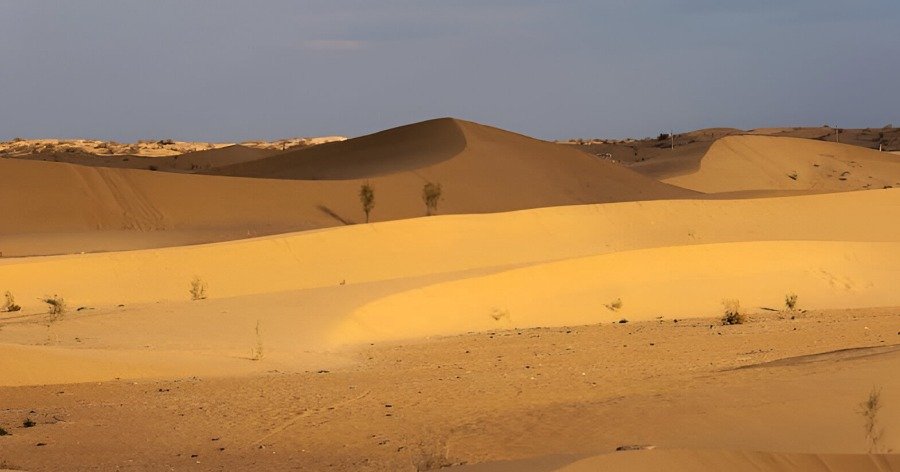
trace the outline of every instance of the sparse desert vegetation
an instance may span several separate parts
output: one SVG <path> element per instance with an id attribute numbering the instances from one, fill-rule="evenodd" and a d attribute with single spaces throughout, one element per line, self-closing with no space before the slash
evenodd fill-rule
<path id="1" fill-rule="evenodd" d="M 732 325 L 743 324 L 746 320 L 746 316 L 741 310 L 739 299 L 726 299 L 722 301 L 724 309 L 724 313 L 721 319 L 721 323 L 724 325 Z"/>
<path id="2" fill-rule="evenodd" d="M 374 208 L 375 204 L 375 196 L 373 187 L 369 183 L 365 183 L 360 187 L 359 194 L 359 198 L 365 217 L 365 222 L 369 224 L 370 214 Z"/>
<path id="3" fill-rule="evenodd" d="M 0 308 L 0 311 L 7 312 L 15 312 L 21 310 L 21 306 L 15 303 L 15 299 L 13 295 L 10 291 L 6 291 L 4 295 L 5 302 L 2 308 Z"/>
<path id="4" fill-rule="evenodd" d="M 45 296 L 40 300 L 44 303 L 48 305 L 48 312 L 51 316 L 51 320 L 55 320 L 61 318 L 67 311 L 67 305 L 65 299 L 57 295 Z"/>
<path id="5" fill-rule="evenodd" d="M 622 308 L 623 304 L 621 298 L 618 298 L 605 305 L 606 308 L 611 311 L 617 311 Z"/>
<path id="6" fill-rule="evenodd" d="M 255 328 L 255 344 L 253 348 L 251 348 L 251 360 L 257 361 L 262 359 L 264 355 L 264 350 L 261 332 L 260 323 L 258 319 Z"/>
<path id="7" fill-rule="evenodd" d="M 879 421 L 879 413 L 882 407 L 881 388 L 873 387 L 865 400 L 858 405 L 857 413 L 864 418 L 864 429 L 866 442 L 870 453 L 875 453 L 882 452 L 882 442 L 885 432 Z"/>
<path id="8" fill-rule="evenodd" d="M 191 286 L 189 291 L 191 296 L 191 299 L 195 301 L 202 300 L 207 298 L 207 289 L 208 287 L 206 282 L 198 276 L 195 276 L 191 281 Z"/>
<path id="9" fill-rule="evenodd" d="M 787 310 L 792 312 L 796 309 L 798 298 L 797 294 L 792 292 L 785 295 L 785 299 L 784 303 Z"/>
<path id="10" fill-rule="evenodd" d="M 427 182 L 423 187 L 422 198 L 426 206 L 426 215 L 430 216 L 436 213 L 439 202 L 442 197 L 442 187 L 440 183 Z"/>
<path id="11" fill-rule="evenodd" d="M 498 321 L 505 320 L 509 321 L 511 319 L 509 310 L 497 308 L 496 307 L 491 309 L 490 316 L 493 320 Z"/>

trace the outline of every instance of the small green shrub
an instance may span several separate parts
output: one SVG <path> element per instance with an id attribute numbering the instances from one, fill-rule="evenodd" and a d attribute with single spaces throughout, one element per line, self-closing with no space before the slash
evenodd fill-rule
<path id="1" fill-rule="evenodd" d="M 724 308 L 724 313 L 721 321 L 723 325 L 733 325 L 742 324 L 746 321 L 746 317 L 741 312 L 739 300 L 735 299 L 727 299 L 722 301 Z"/>

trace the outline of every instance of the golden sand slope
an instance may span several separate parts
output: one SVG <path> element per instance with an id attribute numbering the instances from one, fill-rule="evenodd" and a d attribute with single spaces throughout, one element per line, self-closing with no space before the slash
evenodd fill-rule
<path id="1" fill-rule="evenodd" d="M 330 229 L 208 245 L 115 253 L 9 259 L 0 260 L 0 288 L 11 289 L 27 302 L 48 293 L 59 293 L 75 303 L 96 305 L 185 299 L 187 283 L 196 275 L 210 283 L 212 297 L 227 297 L 388 280 L 480 269 L 504 269 L 514 265 L 539 263 L 639 249 L 715 243 L 773 241 L 898 242 L 900 221 L 882 216 L 899 213 L 900 188 L 876 191 L 753 200 L 696 201 L 686 200 L 639 202 L 550 208 L 498 214 L 433 217 Z M 650 267 L 637 267 L 654 273 Z"/>
<path id="2" fill-rule="evenodd" d="M 900 189 L 753 200 L 655 201 L 549 208 L 499 214 L 447 216 L 362 225 L 210 245 L 113 253 L 0 260 L 0 290 L 11 290 L 24 310 L 1 316 L 0 343 L 70 347 L 73 360 L 67 362 L 65 349 L 2 347 L 0 359 L 31 358 L 37 377 L 63 382 L 103 379 L 118 371 L 118 376 L 173 375 L 192 369 L 209 373 L 227 371 L 253 347 L 255 323 L 262 323 L 272 365 L 295 367 L 308 361 L 307 351 L 348 343 L 514 327 L 553 326 L 666 317 L 682 318 L 720 314 L 722 298 L 739 298 L 746 309 L 779 308 L 786 293 L 798 293 L 802 308 L 899 306 L 900 221 L 882 216 L 898 213 Z M 60 322 L 43 324 L 45 308 L 37 299 L 48 294 L 64 297 L 72 311 Z M 0 361 L 0 376 L 17 385 L 26 381 L 17 363 Z M 198 276 L 208 285 L 209 300 L 190 302 L 190 281 Z M 93 357 L 103 360 L 96 369 L 58 369 Z M 110 351 L 110 355 L 84 353 L 80 350 Z M 240 365 L 238 371 L 257 367 Z"/>
<path id="3" fill-rule="evenodd" d="M 695 172 L 665 179 L 665 182 L 706 193 L 714 193 L 750 190 L 791 190 L 840 191 L 900 186 L 900 160 L 893 155 L 855 146 L 826 142 L 793 138 L 758 136 L 729 136 L 716 141 L 702 159 L 699 170 Z"/>
<path id="4" fill-rule="evenodd" d="M 814 308 L 891 306 L 899 304 L 900 242 L 885 243 L 815 242 L 809 241 L 772 241 L 667 247 L 592 256 L 526 267 L 489 275 L 442 283 L 389 296 L 369 303 L 355 311 L 333 334 L 336 341 L 362 342 L 377 339 L 410 338 L 441 334 L 514 327 L 577 325 L 614 322 L 620 319 L 649 320 L 659 316 L 682 318 L 715 316 L 723 312 L 723 300 L 738 299 L 745 309 L 756 311 L 762 308 L 782 309 L 786 294 L 797 293 L 804 301 L 804 306 Z"/>

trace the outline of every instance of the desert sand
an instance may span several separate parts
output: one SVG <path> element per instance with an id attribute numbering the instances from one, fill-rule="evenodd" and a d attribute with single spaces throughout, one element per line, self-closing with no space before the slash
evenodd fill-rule
<path id="1" fill-rule="evenodd" d="M 347 140 L 281 151 L 226 147 L 183 155 L 154 171 L 92 160 L 56 162 L 22 156 L 0 159 L 0 169 L 11 184 L 0 187 L 0 291 L 12 294 L 20 310 L 0 313 L 0 428 L 0 467 L 28 470 L 157 470 L 161 468 L 300 470 L 607 470 L 900 471 L 900 351 L 900 187 L 900 156 L 859 146 L 787 136 L 788 130 L 702 130 L 690 135 L 698 141 L 648 154 L 642 162 L 619 162 L 583 151 L 585 146 L 550 143 L 464 120 L 436 119 Z M 867 438 L 859 408 L 873 390 L 880 393 L 879 438 Z M 427 216 L 420 192 L 426 182 L 443 185 L 437 215 Z M 365 224 L 357 192 L 367 182 L 377 191 L 372 222 Z M 727 300 L 739 301 L 743 324 L 722 325 Z M 65 300 L 65 313 L 50 314 L 45 299 Z M 784 306 L 793 293 L 798 305 Z"/>

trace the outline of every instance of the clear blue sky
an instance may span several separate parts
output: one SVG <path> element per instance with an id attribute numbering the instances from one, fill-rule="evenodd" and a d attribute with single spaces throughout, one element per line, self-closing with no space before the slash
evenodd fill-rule
<path id="1" fill-rule="evenodd" d="M 678 131 L 714 126 L 830 125 L 845 127 L 900 125 L 900 0 L 621 0 L 599 1 L 427 0 L 217 1 L 165 0 L 0 0 L 0 140 L 15 137 L 88 137 L 124 141 L 165 138 L 228 141 L 307 135 L 340 134 L 353 136 L 434 117 L 457 116 L 543 138 L 648 136 L 671 129 Z"/>

